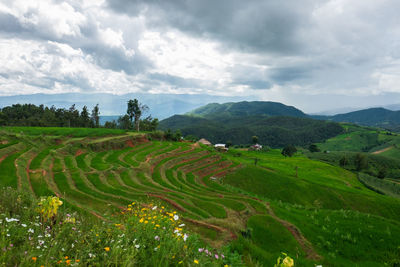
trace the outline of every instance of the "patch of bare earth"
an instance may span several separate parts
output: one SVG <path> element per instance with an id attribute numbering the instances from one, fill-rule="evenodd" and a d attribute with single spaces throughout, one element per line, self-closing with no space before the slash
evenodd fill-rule
<path id="1" fill-rule="evenodd" d="M 389 150 L 393 148 L 393 146 L 389 146 L 389 147 L 376 151 L 371 153 L 372 154 L 380 154 Z"/>

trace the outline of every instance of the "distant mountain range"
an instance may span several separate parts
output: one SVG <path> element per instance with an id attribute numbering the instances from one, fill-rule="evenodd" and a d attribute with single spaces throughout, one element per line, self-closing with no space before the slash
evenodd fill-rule
<path id="1" fill-rule="evenodd" d="M 360 110 L 342 114 L 338 114 L 333 116 L 312 116 L 313 118 L 338 122 L 347 122 L 356 124 L 364 126 L 369 126 L 378 127 L 391 130 L 396 130 L 400 129 L 400 111 L 394 111 L 383 108 L 370 108 L 368 109 Z"/>

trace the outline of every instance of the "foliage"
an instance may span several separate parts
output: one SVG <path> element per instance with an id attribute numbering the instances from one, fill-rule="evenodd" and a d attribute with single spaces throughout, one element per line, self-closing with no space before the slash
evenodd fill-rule
<path id="1" fill-rule="evenodd" d="M 365 154 L 357 153 L 354 160 L 355 162 L 356 170 L 359 171 L 360 171 L 364 169 L 368 168 L 368 159 L 366 155 Z"/>
<path id="2" fill-rule="evenodd" d="M 53 196 L 49 196 L 46 198 L 47 197 L 42 197 L 37 205 L 38 205 L 38 211 L 40 214 L 44 222 L 54 218 L 57 215 L 58 209 L 63 203 L 58 197 Z"/>
<path id="3" fill-rule="evenodd" d="M 396 198 L 400 198 L 400 184 L 398 183 L 387 180 L 379 179 L 364 173 L 359 173 L 358 176 L 359 180 L 365 185 L 373 190 Z"/>
<path id="4" fill-rule="evenodd" d="M 282 253 L 282 255 L 277 259 L 277 263 L 273 266 L 276 267 L 293 267 L 294 265 L 294 260 L 287 255 L 286 253 Z"/>
<path id="5" fill-rule="evenodd" d="M 151 204 L 130 203 L 124 211 L 114 215 L 113 220 L 108 222 L 87 218 L 76 212 L 62 210 L 59 214 L 57 224 L 38 220 L 36 211 L 40 206 L 32 199 L 22 200 L 23 196 L 11 189 L 11 194 L 22 201 L 18 201 L 19 208 L 7 206 L 2 208 L 0 216 L 0 222 L 2 230 L 0 234 L 0 246 L 3 250 L 0 256 L 0 264 L 10 266 L 20 265 L 27 266 L 38 266 L 42 265 L 51 266 L 61 265 L 98 266 L 125 266 L 129 265 L 146 266 L 192 266 L 196 262 L 203 266 L 219 266 L 228 265 L 241 266 L 240 259 L 227 251 L 223 252 L 204 246 L 197 236 L 188 231 L 176 212 L 170 212 L 162 206 Z M 3 190 L 0 197 L 4 196 Z"/>
<path id="6" fill-rule="evenodd" d="M 292 157 L 297 151 L 296 147 L 292 145 L 288 145 L 286 146 L 282 149 L 281 154 L 286 157 Z"/>
<path id="7" fill-rule="evenodd" d="M 287 117 L 269 117 L 252 115 L 239 117 L 219 117 L 203 118 L 181 115 L 176 115 L 161 121 L 159 127 L 162 131 L 169 129 L 174 130 L 181 129 L 183 136 L 192 135 L 198 138 L 205 138 L 213 143 L 225 143 L 229 140 L 233 145 L 246 144 L 250 141 L 248 137 L 257 136 L 259 143 L 276 148 L 291 144 L 302 146 L 307 145 L 311 143 L 320 142 L 337 135 L 343 132 L 343 128 L 338 123 L 326 122 L 307 118 Z"/>
<path id="8" fill-rule="evenodd" d="M 87 108 L 85 105 L 80 113 L 76 109 L 74 103 L 69 109 L 59 108 L 54 107 L 56 106 L 46 107 L 43 105 L 37 106 L 33 104 L 16 104 L 14 105 L 5 107 L 0 110 L 0 125 L 5 126 L 30 126 L 63 127 L 98 127 L 98 122 L 99 108 L 97 104 L 92 111 L 92 120 L 90 120 Z"/>
<path id="9" fill-rule="evenodd" d="M 128 115 L 131 122 L 131 123 L 134 122 L 134 124 L 137 132 L 138 131 L 140 130 L 140 118 L 144 112 L 148 110 L 148 106 L 145 105 L 141 103 L 136 99 L 132 100 L 129 100 L 127 106 L 128 104 L 127 111 L 127 115 Z"/>
<path id="10" fill-rule="evenodd" d="M 99 104 L 96 104 L 93 109 L 91 115 L 92 122 L 97 129 L 99 126 L 100 111 L 99 110 Z"/>
<path id="11" fill-rule="evenodd" d="M 320 150 L 316 144 L 311 144 L 308 149 L 309 151 L 313 153 L 316 152 L 320 152 Z"/>

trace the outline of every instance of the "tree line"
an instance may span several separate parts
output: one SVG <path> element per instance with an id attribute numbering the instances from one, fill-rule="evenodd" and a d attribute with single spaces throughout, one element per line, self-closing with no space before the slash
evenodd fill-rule
<path id="1" fill-rule="evenodd" d="M 56 108 L 54 105 L 50 107 L 42 105 L 37 106 L 33 104 L 16 104 L 0 109 L 0 126 L 27 126 L 50 127 L 74 127 L 95 128 L 102 127 L 100 124 L 100 108 L 98 103 L 90 112 L 87 106 L 84 106 L 81 111 L 77 110 L 74 103 L 69 109 L 61 108 Z M 141 120 L 142 114 L 149 110 L 149 109 L 146 105 L 142 104 L 136 99 L 132 100 L 129 100 L 127 104 L 127 113 L 119 118 L 117 121 L 107 122 L 105 123 L 104 127 L 108 128 L 149 131 L 154 131 L 158 125 L 158 119 L 148 116 Z"/>

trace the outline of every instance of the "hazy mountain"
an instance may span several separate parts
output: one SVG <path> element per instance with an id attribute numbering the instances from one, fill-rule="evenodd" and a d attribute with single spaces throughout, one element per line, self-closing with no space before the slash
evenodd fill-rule
<path id="1" fill-rule="evenodd" d="M 230 97 L 206 95 L 172 94 L 149 94 L 137 93 L 118 95 L 101 93 L 95 94 L 69 93 L 63 94 L 34 94 L 30 95 L 0 96 L 0 108 L 14 104 L 22 104 L 29 103 L 37 105 L 54 106 L 62 108 L 69 108 L 72 104 L 76 104 L 76 108 L 81 110 L 84 105 L 88 106 L 90 110 L 98 103 L 100 107 L 100 112 L 102 116 L 117 115 L 126 114 L 126 104 L 129 99 L 137 98 L 140 102 L 149 106 L 150 110 L 145 116 L 150 114 L 154 117 L 161 119 L 177 114 L 182 114 L 201 106 L 205 105 L 211 102 L 219 102 L 238 101 L 242 98 L 236 97 Z"/>
<path id="2" fill-rule="evenodd" d="M 400 125 L 400 111 L 394 111 L 383 108 L 370 108 L 366 109 L 332 116 L 313 116 L 314 118 L 333 121 L 338 122 L 348 122 L 357 124 L 365 126 L 371 126 L 384 128 L 389 129 L 397 129 Z"/>

